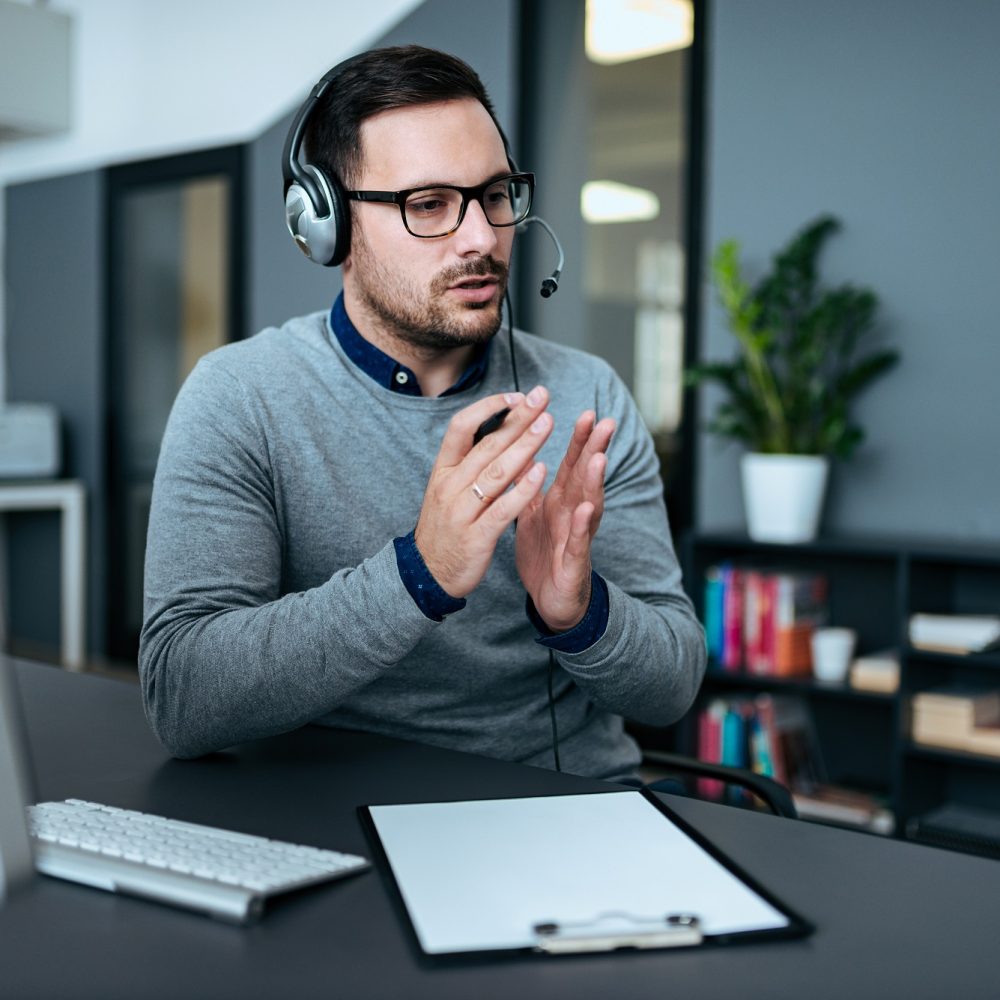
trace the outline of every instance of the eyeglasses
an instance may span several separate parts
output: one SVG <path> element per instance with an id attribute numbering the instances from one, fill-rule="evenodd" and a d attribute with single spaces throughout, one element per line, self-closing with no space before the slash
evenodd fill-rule
<path id="1" fill-rule="evenodd" d="M 533 173 L 515 173 L 488 181 L 481 185 L 473 187 L 442 185 L 396 191 L 346 191 L 348 199 L 366 202 L 394 203 L 399 207 L 405 228 L 412 235 L 419 238 L 434 238 L 449 235 L 461 226 L 469 201 L 474 200 L 480 204 L 489 223 L 494 227 L 510 227 L 522 222 L 529 214 L 533 195 L 534 177 Z"/>

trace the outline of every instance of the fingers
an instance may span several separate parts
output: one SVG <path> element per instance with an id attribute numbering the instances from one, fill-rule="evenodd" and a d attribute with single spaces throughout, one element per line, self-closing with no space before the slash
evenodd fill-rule
<path id="1" fill-rule="evenodd" d="M 438 463 L 445 466 L 455 466 L 466 456 L 473 446 L 473 440 L 476 430 L 487 420 L 503 409 L 517 407 L 524 399 L 524 394 L 516 392 L 491 395 L 479 400 L 455 414 L 450 421 L 438 453 Z"/>
<path id="2" fill-rule="evenodd" d="M 541 387 L 536 387 L 512 407 L 501 424 L 467 453 L 458 466 L 452 469 L 454 482 L 457 488 L 470 487 L 469 493 L 477 503 L 485 502 L 484 497 L 495 501 L 531 467 L 539 451 L 551 433 L 554 426 L 553 418 L 545 411 L 549 401 L 548 391 Z M 471 516 L 478 514 L 474 503 Z"/>
<path id="3" fill-rule="evenodd" d="M 586 411 L 577 420 L 571 440 L 553 485 L 559 491 L 566 492 L 570 498 L 584 498 L 603 502 L 603 476 L 606 463 L 603 458 L 607 450 L 616 427 L 615 421 L 611 418 L 606 418 L 595 424 L 595 415 L 593 411 Z M 596 485 L 598 495 L 594 493 L 595 459 L 602 455 L 600 466 L 600 481 Z"/>
<path id="4" fill-rule="evenodd" d="M 572 437 L 566 452 L 561 468 L 572 469 L 576 464 L 588 441 L 596 419 L 596 413 L 591 410 L 587 410 L 577 419 Z"/>
<path id="5" fill-rule="evenodd" d="M 517 440 L 494 459 L 484 466 L 479 463 L 472 465 L 464 475 L 471 476 L 484 493 L 494 499 L 499 498 L 533 466 L 538 452 L 552 431 L 553 423 L 550 415 L 542 413 Z"/>
<path id="6" fill-rule="evenodd" d="M 597 512 L 594 504 L 588 501 L 580 504 L 574 511 L 571 518 L 569 531 L 563 555 L 565 571 L 571 572 L 582 563 L 586 563 L 589 569 L 590 549 L 590 543 L 597 526 L 594 521 L 599 520 L 599 516 L 595 518 Z"/>
<path id="7" fill-rule="evenodd" d="M 538 497 L 545 479 L 546 468 L 543 463 L 537 462 L 530 467 L 525 475 L 521 477 L 513 488 L 504 493 L 487 507 L 478 522 L 484 530 L 498 538 L 509 525 L 520 516 L 525 509 Z"/>

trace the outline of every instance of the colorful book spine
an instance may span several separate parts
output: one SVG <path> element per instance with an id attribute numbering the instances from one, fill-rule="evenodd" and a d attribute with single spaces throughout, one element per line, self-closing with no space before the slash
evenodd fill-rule
<path id="1" fill-rule="evenodd" d="M 744 584 L 744 612 L 743 635 L 745 668 L 751 674 L 765 674 L 771 672 L 765 645 L 764 618 L 767 608 L 765 592 L 765 574 L 756 570 L 748 570 L 745 575 Z"/>
<path id="2" fill-rule="evenodd" d="M 743 605 L 744 591 L 743 584 L 744 574 L 740 569 L 727 565 L 723 570 L 723 584 L 724 588 L 723 609 L 723 648 L 721 664 L 725 671 L 738 672 L 743 666 Z"/>
<path id="3" fill-rule="evenodd" d="M 821 575 L 802 573 L 782 573 L 777 576 L 775 599 L 775 613 L 774 673 L 780 676 L 794 676 L 807 675 L 811 672 L 812 662 L 810 642 L 812 631 L 826 619 L 826 580 Z"/>
<path id="4" fill-rule="evenodd" d="M 750 767 L 749 752 L 749 731 L 753 716 L 753 704 L 737 698 L 730 703 L 723 722 L 722 741 L 722 763 L 727 766 L 745 769 Z M 727 800 L 734 804 L 743 804 L 749 801 L 749 793 L 737 786 L 730 786 L 727 791 Z"/>
<path id="5" fill-rule="evenodd" d="M 700 713 L 698 732 L 698 759 L 710 763 L 720 763 L 722 756 L 722 725 L 726 712 L 726 702 L 716 698 Z M 721 799 L 724 787 L 723 783 L 715 779 L 699 778 L 696 782 L 697 793 L 701 798 L 717 801 Z"/>
<path id="6" fill-rule="evenodd" d="M 769 738 L 764 728 L 759 715 L 755 712 L 750 720 L 749 727 L 750 766 L 753 771 L 766 777 L 774 777 L 774 768 L 771 753 Z"/>
<path id="7" fill-rule="evenodd" d="M 698 757 L 702 760 L 736 768 L 744 768 L 773 779 L 793 792 L 807 792 L 827 780 L 809 708 L 802 698 L 763 693 L 754 697 L 714 698 L 701 710 L 698 721 Z M 700 778 L 696 783 L 697 794 L 702 798 L 742 805 L 751 803 L 754 799 L 749 792 L 717 780 Z"/>
<path id="8" fill-rule="evenodd" d="M 766 758 L 770 765 L 770 772 L 761 771 L 787 787 L 787 775 L 783 756 L 780 749 L 775 723 L 775 712 L 773 698 L 768 694 L 763 694 L 756 697 L 755 702 L 755 714 L 759 728 L 761 744 L 761 752 Z"/>
<path id="9" fill-rule="evenodd" d="M 708 656 L 717 664 L 721 664 L 723 653 L 723 635 L 724 582 L 722 568 L 715 566 L 706 570 L 704 596 L 704 624 Z"/>

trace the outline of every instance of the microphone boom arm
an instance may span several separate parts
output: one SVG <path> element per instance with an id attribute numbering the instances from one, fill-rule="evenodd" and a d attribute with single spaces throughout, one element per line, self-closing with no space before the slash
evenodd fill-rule
<path id="1" fill-rule="evenodd" d="M 543 280 L 540 291 L 541 297 L 548 298 L 558 289 L 558 283 L 564 264 L 564 253 L 560 242 L 553 229 L 545 220 L 538 216 L 529 216 L 517 225 L 517 231 L 523 232 L 529 224 L 537 224 L 543 228 L 554 244 L 558 253 L 558 263 L 551 275 Z"/>

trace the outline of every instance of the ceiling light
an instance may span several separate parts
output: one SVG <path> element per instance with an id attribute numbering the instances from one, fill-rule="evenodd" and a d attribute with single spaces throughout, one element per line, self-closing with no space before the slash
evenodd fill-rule
<path id="1" fill-rule="evenodd" d="M 609 223 L 647 221 L 657 218 L 660 212 L 659 198 L 651 191 L 607 180 L 586 182 L 581 191 L 581 214 L 588 223 Z"/>
<path id="2" fill-rule="evenodd" d="M 685 48 L 692 44 L 693 32 L 693 12 L 690 0 L 586 0 L 586 54 L 593 62 L 609 65 Z"/>

